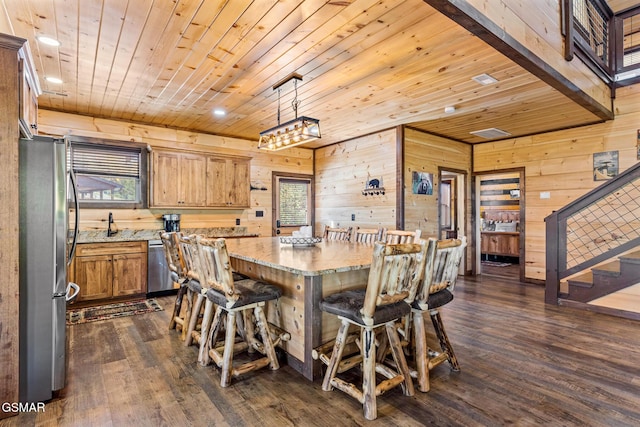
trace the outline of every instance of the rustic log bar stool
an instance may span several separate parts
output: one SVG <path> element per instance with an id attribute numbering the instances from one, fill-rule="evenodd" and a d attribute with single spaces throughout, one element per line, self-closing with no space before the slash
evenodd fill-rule
<path id="1" fill-rule="evenodd" d="M 415 243 L 420 239 L 421 233 L 419 229 L 415 231 L 393 230 L 387 230 L 384 232 L 383 239 L 387 244 L 410 243 Z"/>
<path id="2" fill-rule="evenodd" d="M 193 333 L 197 327 L 205 297 L 203 291 L 198 274 L 199 269 L 198 264 L 200 261 L 197 254 L 196 235 L 187 236 L 180 234 L 178 237 L 178 247 L 185 266 L 185 274 L 188 279 L 187 285 L 186 296 L 187 307 L 185 313 L 186 328 L 183 328 L 183 338 L 185 347 L 191 345 L 193 338 Z"/>
<path id="3" fill-rule="evenodd" d="M 352 240 L 357 243 L 367 243 L 371 244 L 377 241 L 382 240 L 383 229 L 379 228 L 377 229 L 373 228 L 369 229 L 363 228 L 358 227 L 355 232 L 353 236 Z"/>
<path id="4" fill-rule="evenodd" d="M 413 349 L 416 368 L 411 375 L 417 377 L 419 390 L 426 393 L 430 389 L 429 376 L 429 371 L 446 360 L 454 371 L 460 370 L 453 348 L 447 336 L 441 317 L 439 309 L 453 300 L 453 291 L 458 275 L 458 270 L 466 245 L 466 238 L 462 237 L 458 239 L 450 239 L 438 241 L 432 269 L 427 263 L 423 280 L 412 306 L 411 317 L 413 321 L 413 333 L 407 331 L 407 336 L 412 338 L 412 342 L 409 348 Z M 429 314 L 442 351 L 436 351 L 428 347 L 424 322 L 424 315 L 427 311 Z M 411 325 L 408 321 L 407 328 Z"/>
<path id="5" fill-rule="evenodd" d="M 187 285 L 188 279 L 185 272 L 184 262 L 180 254 L 179 247 L 178 232 L 169 232 L 161 231 L 160 236 L 163 246 L 171 280 L 179 285 L 179 287 L 169 325 L 169 329 L 176 329 L 178 326 L 183 333 L 186 327 L 185 317 L 182 311 L 182 306 L 183 298 L 187 291 L 188 287 Z"/>
<path id="6" fill-rule="evenodd" d="M 402 386 L 404 394 L 410 396 L 414 394 L 414 389 L 395 324 L 398 319 L 410 313 L 411 309 L 409 303 L 413 300 L 424 271 L 427 247 L 427 242 L 416 244 L 404 244 L 386 245 L 381 242 L 375 242 L 370 272 L 366 289 L 346 291 L 328 296 L 321 302 L 320 307 L 325 312 L 337 315 L 341 323 L 330 357 L 322 352 L 319 357 L 327 366 L 322 386 L 322 390 L 329 391 L 336 388 L 357 399 L 363 406 L 365 418 L 372 420 L 377 417 L 376 396 L 398 385 Z M 384 327 L 396 367 L 395 370 L 376 361 L 376 344 L 375 329 Z M 349 325 L 354 325 L 360 329 L 360 337 L 357 343 L 360 349 L 359 353 L 343 358 L 345 346 L 349 341 Z M 362 372 L 362 381 L 361 388 L 336 375 L 360 365 Z M 376 372 L 386 377 L 379 384 L 376 380 Z M 318 352 L 327 347 L 320 346 Z"/>
<path id="7" fill-rule="evenodd" d="M 342 240 L 346 241 L 350 240 L 352 231 L 352 227 L 344 228 L 338 228 L 327 226 L 325 228 L 323 236 L 324 240 Z"/>
<path id="8" fill-rule="evenodd" d="M 221 386 L 226 387 L 230 384 L 231 376 L 238 376 L 269 365 L 272 370 L 280 369 L 275 349 L 280 339 L 274 341 L 263 309 L 267 301 L 277 300 L 281 295 L 280 289 L 275 286 L 249 279 L 234 283 L 229 257 L 224 239 L 209 239 L 200 236 L 197 240 L 201 262 L 200 267 L 204 282 L 209 289 L 205 297 L 217 307 L 211 321 L 211 315 L 205 313 L 201 331 L 206 342 L 203 348 L 221 370 Z M 245 350 L 249 352 L 258 351 L 265 356 L 236 366 L 233 365 L 234 354 Z M 219 344 L 216 337 L 223 328 L 225 333 L 224 341 Z M 206 364 L 209 360 L 205 358 L 201 363 Z"/>

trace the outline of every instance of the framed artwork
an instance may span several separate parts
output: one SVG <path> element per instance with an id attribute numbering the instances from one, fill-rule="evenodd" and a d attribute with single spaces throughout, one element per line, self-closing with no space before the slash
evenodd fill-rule
<path id="1" fill-rule="evenodd" d="M 607 180 L 617 175 L 619 168 L 619 151 L 609 151 L 607 152 L 593 153 L 593 171 L 594 181 L 598 181 Z"/>
<path id="2" fill-rule="evenodd" d="M 412 174 L 412 190 L 413 194 L 433 195 L 433 173 L 418 172 L 414 171 Z"/>

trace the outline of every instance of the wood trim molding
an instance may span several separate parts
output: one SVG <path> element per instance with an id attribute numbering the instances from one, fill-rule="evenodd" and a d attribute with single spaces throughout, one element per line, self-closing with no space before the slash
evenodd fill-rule
<path id="1" fill-rule="evenodd" d="M 594 114 L 604 120 L 610 120 L 614 119 L 613 107 L 607 109 L 531 51 L 511 36 L 480 12 L 464 0 L 422 0 L 432 7 L 451 19 L 513 61 L 570 99 Z"/>
<path id="2" fill-rule="evenodd" d="M 405 218 L 404 201 L 405 203 L 405 176 L 404 165 L 405 139 L 404 126 L 398 126 L 396 129 L 396 192 L 396 228 L 400 230 L 404 230 Z"/>

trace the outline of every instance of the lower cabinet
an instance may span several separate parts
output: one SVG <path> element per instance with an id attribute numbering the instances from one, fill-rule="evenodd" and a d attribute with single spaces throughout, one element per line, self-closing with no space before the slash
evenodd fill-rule
<path id="1" fill-rule="evenodd" d="M 481 254 L 495 255 L 504 256 L 519 257 L 519 233 L 494 232 L 481 232 Z"/>
<path id="2" fill-rule="evenodd" d="M 146 293 L 147 267 L 147 241 L 139 242 L 91 243 L 78 245 L 75 258 L 70 269 L 70 280 L 76 283 L 81 287 L 77 301 L 89 301 L 131 296 L 137 296 Z"/>

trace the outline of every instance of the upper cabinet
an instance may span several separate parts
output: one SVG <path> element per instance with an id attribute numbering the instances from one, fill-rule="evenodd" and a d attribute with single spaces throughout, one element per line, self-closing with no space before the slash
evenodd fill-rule
<path id="1" fill-rule="evenodd" d="M 38 96 L 41 92 L 37 75 L 35 70 L 28 45 L 26 42 L 23 47 L 18 51 L 19 61 L 19 123 L 21 135 L 26 138 L 31 138 L 37 133 Z"/>
<path id="2" fill-rule="evenodd" d="M 151 178 L 150 207 L 195 208 L 248 208 L 250 187 L 249 172 L 250 159 L 242 157 L 232 157 L 212 155 L 208 153 L 188 152 L 180 152 L 165 150 L 153 150 L 153 156 Z"/>

